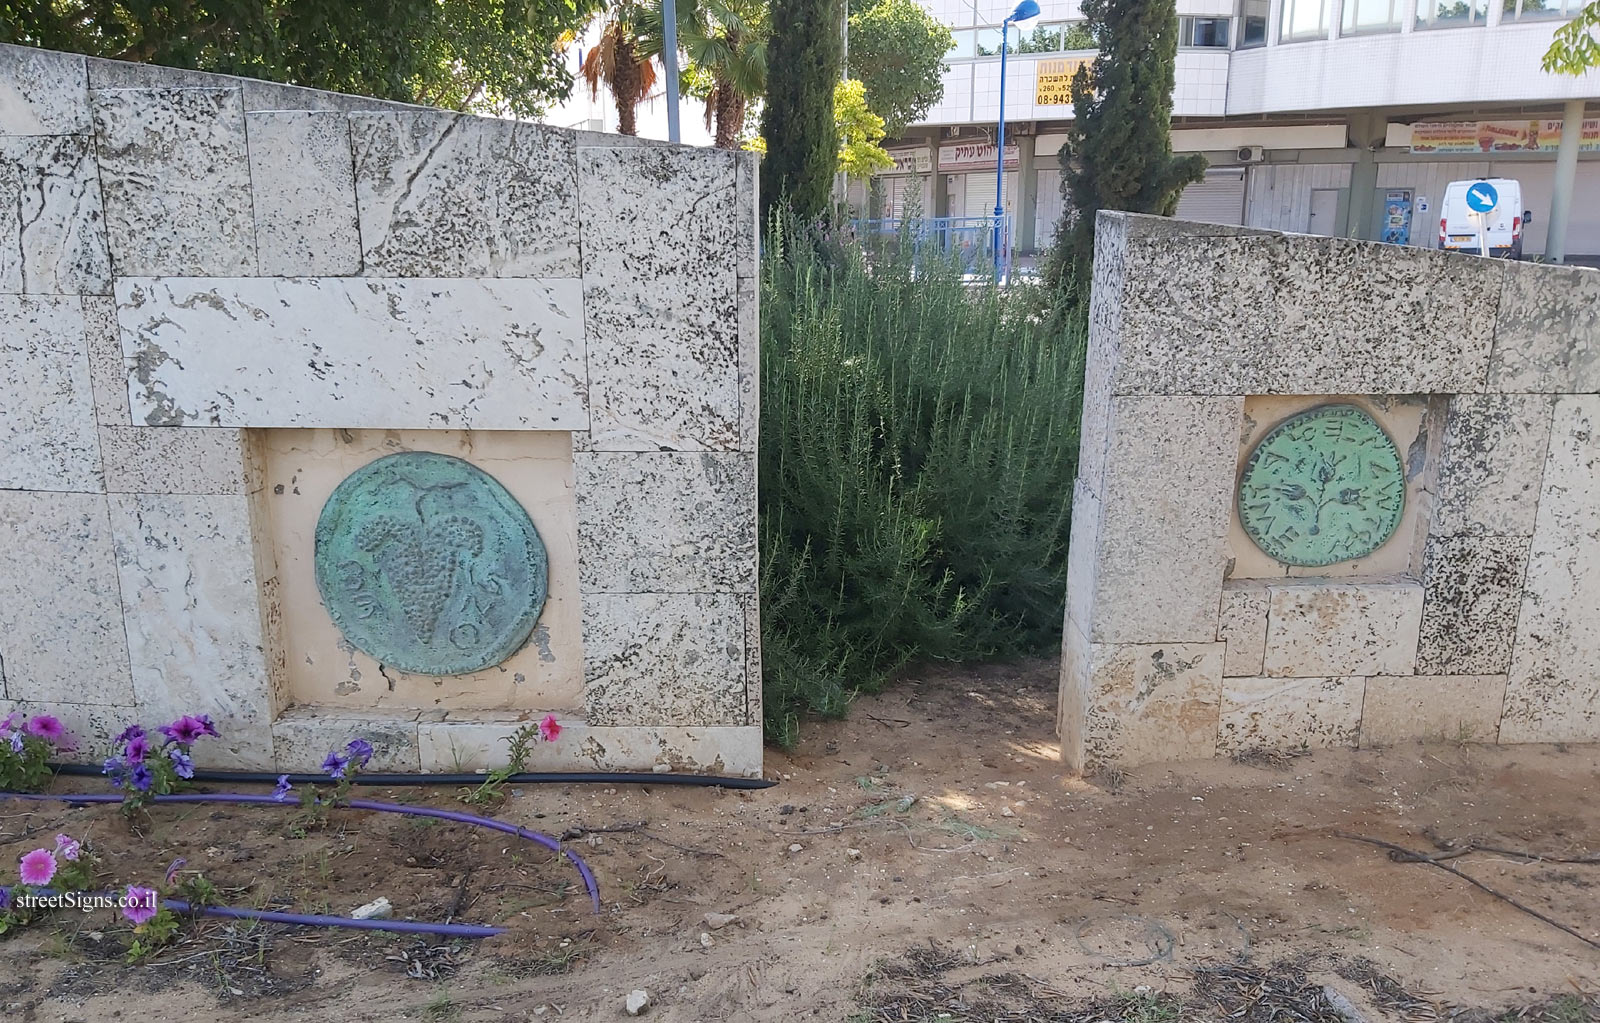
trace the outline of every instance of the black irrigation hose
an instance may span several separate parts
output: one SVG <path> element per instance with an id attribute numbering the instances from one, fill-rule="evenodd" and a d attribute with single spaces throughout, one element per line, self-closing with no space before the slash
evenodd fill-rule
<path id="1" fill-rule="evenodd" d="M 771 780 L 707 775 L 641 772 L 530 772 L 511 775 L 506 784 L 560 784 L 583 783 L 676 785 L 754 790 L 772 787 L 778 783 Z M 479 785 L 487 779 L 484 773 L 429 774 L 380 773 L 358 773 L 353 782 L 358 785 L 395 786 L 450 786 Z M 198 782 L 272 785 L 278 781 L 279 774 L 272 772 L 212 770 L 196 770 L 192 780 Z M 99 767 L 81 764 L 51 764 L 51 769 L 60 775 L 98 777 L 103 773 Z M 325 774 L 291 774 L 287 776 L 291 785 L 324 783 L 329 780 Z"/>

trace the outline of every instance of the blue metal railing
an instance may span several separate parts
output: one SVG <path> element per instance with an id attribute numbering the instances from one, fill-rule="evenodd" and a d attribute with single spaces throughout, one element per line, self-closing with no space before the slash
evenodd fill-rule
<path id="1" fill-rule="evenodd" d="M 851 221 L 852 229 L 859 240 L 878 246 L 898 244 L 901 238 L 909 240 L 914 255 L 931 248 L 946 254 L 956 254 L 968 271 L 979 272 L 994 266 L 994 242 L 996 217 L 982 216 L 856 219 Z M 1012 217 L 1006 215 L 999 218 L 1002 251 L 1000 265 L 1004 274 L 1011 266 L 1013 251 Z"/>

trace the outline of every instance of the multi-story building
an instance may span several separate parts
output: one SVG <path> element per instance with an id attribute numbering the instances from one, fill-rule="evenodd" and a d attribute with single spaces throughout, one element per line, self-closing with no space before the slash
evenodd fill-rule
<path id="1" fill-rule="evenodd" d="M 1560 213 L 1558 153 L 1563 145 L 1578 149 L 1573 191 L 1566 204 L 1566 253 L 1600 256 L 1600 103 L 1590 105 L 1586 121 L 1581 100 L 1600 97 L 1600 71 L 1577 77 L 1546 74 L 1539 66 L 1556 28 L 1577 13 L 1582 0 L 1178 0 L 1180 43 L 1176 64 L 1172 141 L 1175 150 L 1206 154 L 1211 170 L 1182 196 L 1180 216 L 1257 227 L 1438 246 L 1440 202 L 1448 181 L 1480 177 L 1518 178 L 1531 220 L 1523 236 L 1527 256 L 1545 253 L 1553 200 Z M 995 125 L 999 117 L 1001 24 L 1015 0 L 920 0 L 955 33 L 940 103 L 890 147 L 897 167 L 875 181 L 875 212 L 897 213 L 918 190 L 925 215 L 982 217 L 995 207 Z M 1061 211 L 1059 155 L 1072 114 L 1067 84 L 1076 67 L 1096 54 L 1075 0 L 1040 0 L 1044 13 L 1010 32 L 1007 58 L 1005 207 L 1015 220 L 1015 247 L 1024 253 L 1048 244 Z"/>

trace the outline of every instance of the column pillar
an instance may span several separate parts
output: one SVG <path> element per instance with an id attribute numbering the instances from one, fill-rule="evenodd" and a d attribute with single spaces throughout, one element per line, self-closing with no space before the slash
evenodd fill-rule
<path id="1" fill-rule="evenodd" d="M 1369 147 L 1374 139 L 1381 140 L 1384 136 L 1387 120 L 1383 112 L 1362 112 L 1351 115 L 1348 131 L 1349 141 L 1356 151 L 1356 161 L 1352 166 L 1349 198 L 1344 236 L 1351 238 L 1370 238 L 1375 216 L 1374 202 L 1377 185 L 1377 166 L 1376 153 Z"/>
<path id="2" fill-rule="evenodd" d="M 1562 134 L 1557 156 L 1547 232 L 1547 240 L 1544 254 L 1547 262 L 1560 263 L 1565 262 L 1567 229 L 1571 211 L 1585 106 L 1584 99 L 1568 100 L 1564 107 Z"/>
<path id="3" fill-rule="evenodd" d="M 1031 252 L 1036 249 L 1035 227 L 1038 185 L 1035 160 L 1036 135 L 1018 136 L 1016 140 L 1019 150 L 1019 165 L 1017 173 L 1017 200 L 1015 206 L 1015 248 L 1018 253 Z"/>

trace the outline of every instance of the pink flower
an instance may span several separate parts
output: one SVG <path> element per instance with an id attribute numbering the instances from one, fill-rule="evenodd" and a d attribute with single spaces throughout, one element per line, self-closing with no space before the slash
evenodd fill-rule
<path id="1" fill-rule="evenodd" d="M 62 723 L 58 718 L 48 715 L 37 715 L 28 720 L 25 726 L 25 731 L 35 736 L 54 742 L 65 735 L 65 729 Z"/>
<path id="2" fill-rule="evenodd" d="M 158 893 L 152 888 L 129 885 L 127 889 L 121 909 L 122 915 L 137 927 L 142 926 L 157 915 L 158 907 Z"/>
<path id="3" fill-rule="evenodd" d="M 81 843 L 67 834 L 58 834 L 55 838 L 55 852 L 67 861 L 77 861 L 81 853 Z"/>
<path id="4" fill-rule="evenodd" d="M 547 742 L 556 741 L 562 729 L 553 714 L 548 714 L 539 724 L 538 728 L 541 738 Z"/>
<path id="5" fill-rule="evenodd" d="M 35 886 L 47 885 L 56 873 L 57 865 L 54 854 L 50 851 L 42 848 L 31 851 L 20 858 L 20 879 L 25 884 Z"/>

